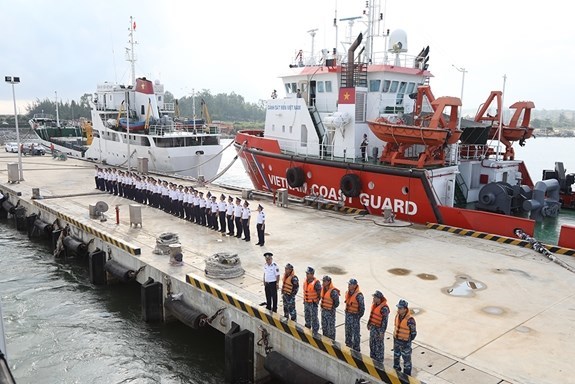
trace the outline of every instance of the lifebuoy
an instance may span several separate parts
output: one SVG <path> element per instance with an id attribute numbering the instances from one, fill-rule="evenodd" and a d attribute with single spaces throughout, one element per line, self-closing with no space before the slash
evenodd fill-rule
<path id="1" fill-rule="evenodd" d="M 300 167 L 292 167 L 287 169 L 286 173 L 286 177 L 288 185 L 292 188 L 295 188 L 300 187 L 304 184 L 305 180 L 305 174 L 304 170 Z"/>
<path id="2" fill-rule="evenodd" d="M 361 189 L 361 182 L 360 177 L 356 174 L 346 174 L 341 178 L 340 183 L 340 189 L 345 196 L 350 197 L 356 197 L 360 195 Z"/>

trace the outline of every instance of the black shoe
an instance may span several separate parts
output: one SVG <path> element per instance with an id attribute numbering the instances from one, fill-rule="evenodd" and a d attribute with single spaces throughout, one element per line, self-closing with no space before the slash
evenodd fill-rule
<path id="1" fill-rule="evenodd" d="M 263 245 L 259 242 L 254 245 Z"/>
<path id="2" fill-rule="evenodd" d="M 243 240 L 247 241 L 245 242 L 249 242 L 251 240 L 248 238 Z"/>
<path id="3" fill-rule="evenodd" d="M 259 243 L 260 246 L 264 246 L 264 243 Z"/>

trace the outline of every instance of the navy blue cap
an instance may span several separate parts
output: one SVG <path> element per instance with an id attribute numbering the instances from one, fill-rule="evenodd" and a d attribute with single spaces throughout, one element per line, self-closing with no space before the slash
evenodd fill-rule
<path id="1" fill-rule="evenodd" d="M 348 284 L 350 284 L 357 285 L 358 283 L 356 279 L 355 278 L 351 278 L 348 282 Z"/>
<path id="2" fill-rule="evenodd" d="M 401 299 L 396 306 L 398 307 L 396 308 L 407 308 L 408 306 L 408 302 L 402 299 Z"/>
<path id="3" fill-rule="evenodd" d="M 306 270 L 306 275 L 307 273 L 312 274 L 316 273 L 315 272 L 314 268 L 310 267 L 309 265 Z"/>

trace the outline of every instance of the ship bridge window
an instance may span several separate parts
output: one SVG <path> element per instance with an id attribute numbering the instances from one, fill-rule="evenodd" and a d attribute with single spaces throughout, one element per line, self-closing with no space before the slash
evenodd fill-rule
<path id="1" fill-rule="evenodd" d="M 383 85 L 382 93 L 386 93 L 389 92 L 390 86 L 391 85 L 391 81 L 389 80 L 384 80 Z"/>
<path id="2" fill-rule="evenodd" d="M 398 93 L 396 99 L 396 105 L 401 105 L 403 104 L 403 100 L 407 85 L 407 82 L 401 82 L 400 85 Z"/>
<path id="3" fill-rule="evenodd" d="M 331 93 L 332 91 L 332 82 L 330 81 L 325 81 L 325 88 L 327 93 Z"/>
<path id="4" fill-rule="evenodd" d="M 316 83 L 317 87 L 317 92 L 319 93 L 323 93 L 325 89 L 324 87 L 324 83 L 323 81 L 319 81 Z"/>
<path id="5" fill-rule="evenodd" d="M 388 92 L 392 93 L 396 93 L 398 88 L 399 82 L 397 81 L 392 81 L 390 89 L 390 91 Z"/>
<path id="6" fill-rule="evenodd" d="M 369 83 L 369 91 L 372 92 L 379 92 L 381 84 L 381 80 L 370 80 Z"/>
<path id="7" fill-rule="evenodd" d="M 141 110 L 140 115 L 143 115 L 141 116 L 145 115 L 145 106 L 143 105 L 141 105 Z"/>
<path id="8" fill-rule="evenodd" d="M 413 82 L 409 82 L 407 88 L 407 92 L 405 93 L 410 94 L 414 93 L 415 87 L 415 83 Z"/>
<path id="9" fill-rule="evenodd" d="M 176 147 L 188 147 L 204 145 L 218 145 L 219 141 L 217 136 L 201 136 L 199 137 L 188 137 L 166 138 L 167 137 L 159 138 L 155 138 L 155 142 L 157 147 L 167 148 Z"/>

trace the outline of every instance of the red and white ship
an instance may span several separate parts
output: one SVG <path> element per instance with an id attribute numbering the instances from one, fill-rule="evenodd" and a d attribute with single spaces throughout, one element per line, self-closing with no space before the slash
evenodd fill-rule
<path id="1" fill-rule="evenodd" d="M 524 163 L 515 158 L 512 146 L 518 140 L 522 146 L 533 134 L 529 122 L 534 102 L 518 102 L 511 105 L 513 115 L 502 110 L 502 92 L 493 91 L 473 121 L 460 118 L 461 100 L 456 97 L 434 97 L 429 84 L 432 75 L 428 70 L 429 46 L 414 56 L 408 54 L 406 33 L 401 30 L 385 33 L 382 53 L 375 52 L 376 38 L 369 31 L 381 30 L 376 26 L 381 18 L 376 0 L 363 13 L 367 26 L 365 34 L 360 34 L 345 53 L 323 50 L 317 56 L 299 51 L 289 69 L 281 76 L 286 96 L 268 100 L 264 130 L 240 131 L 235 138 L 235 146 L 255 189 L 274 193 L 284 187 L 292 196 L 366 210 L 373 215 L 394 215 L 397 219 L 421 224 L 436 223 L 512 237 L 517 227 L 533 236 L 535 221 L 559 214 L 559 182 L 554 179 L 533 183 Z M 368 138 L 367 154 L 362 158 L 361 144 L 365 133 Z"/>

